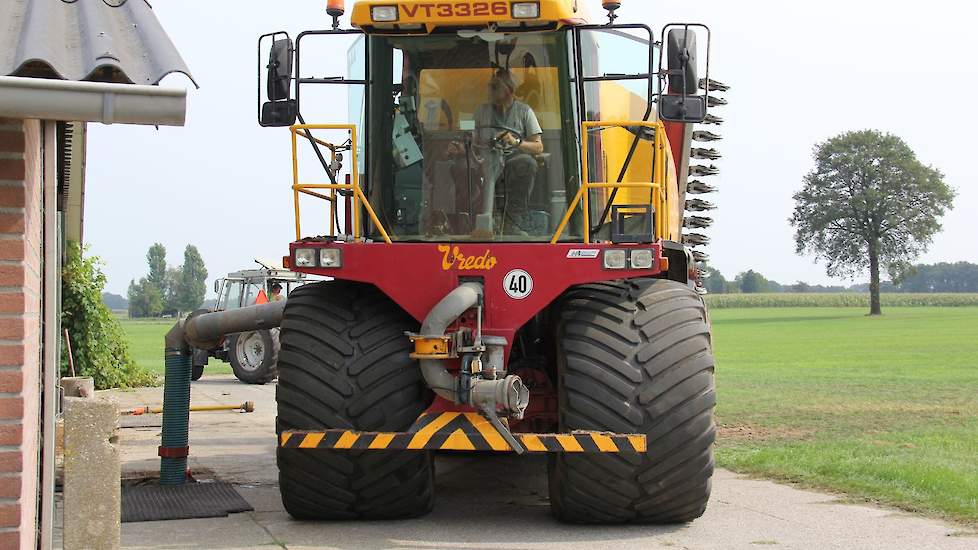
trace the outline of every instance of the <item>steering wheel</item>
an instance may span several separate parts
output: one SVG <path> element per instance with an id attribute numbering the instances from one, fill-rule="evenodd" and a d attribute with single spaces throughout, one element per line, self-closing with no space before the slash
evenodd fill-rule
<path id="1" fill-rule="evenodd" d="M 511 155 L 518 151 L 525 138 L 522 133 L 512 128 L 504 126 L 487 125 L 479 127 L 482 130 L 501 130 L 502 132 L 497 134 L 489 140 L 489 147 L 507 156 Z M 515 138 L 515 142 L 511 144 L 504 142 L 502 138 L 507 134 Z"/>

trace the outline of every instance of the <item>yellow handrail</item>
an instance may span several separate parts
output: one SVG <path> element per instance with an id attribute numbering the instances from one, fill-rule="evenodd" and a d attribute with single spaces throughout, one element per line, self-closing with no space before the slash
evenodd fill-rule
<path id="1" fill-rule="evenodd" d="M 582 184 L 567 210 L 551 241 L 552 244 L 556 244 L 565 230 L 579 203 L 583 205 L 585 226 L 584 243 L 590 243 L 591 238 L 590 199 L 590 190 L 598 189 L 644 188 L 653 190 L 652 205 L 655 211 L 655 229 L 657 237 L 662 237 L 667 233 L 669 225 L 669 215 L 667 189 L 665 185 L 665 146 L 666 138 L 664 126 L 660 121 L 583 121 L 582 126 Z M 590 182 L 588 166 L 588 130 L 592 128 L 623 127 L 636 127 L 655 128 L 653 163 L 653 182 Z"/>
<path id="2" fill-rule="evenodd" d="M 324 199 L 328 197 L 312 190 L 330 190 L 330 236 L 335 237 L 339 229 L 336 225 L 337 191 L 345 190 L 352 191 L 353 238 L 358 240 L 361 236 L 360 211 L 363 207 L 387 244 L 392 244 L 391 238 L 381 223 L 374 210 L 360 187 L 357 151 L 357 130 L 355 124 L 301 124 L 291 126 L 292 145 L 293 182 L 296 240 L 302 239 L 299 195 L 304 194 Z M 351 137 L 351 184 L 304 184 L 299 182 L 298 157 L 298 143 L 299 133 L 304 130 L 347 130 Z M 313 138 L 319 144 L 330 148 L 333 160 L 335 160 L 335 150 L 332 144 Z M 302 139 L 308 139 L 303 134 Z"/>

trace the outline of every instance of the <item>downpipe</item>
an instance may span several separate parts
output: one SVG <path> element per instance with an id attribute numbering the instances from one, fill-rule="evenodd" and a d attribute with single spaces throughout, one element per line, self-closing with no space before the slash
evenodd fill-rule
<path id="1" fill-rule="evenodd" d="M 512 375 L 499 379 L 489 379 L 477 376 L 467 377 L 464 385 L 442 365 L 441 360 L 421 359 L 420 366 L 423 377 L 428 386 L 438 395 L 456 404 L 468 404 L 494 415 L 500 407 L 505 415 L 521 420 L 528 404 L 529 393 L 519 376 Z M 482 303 L 484 293 L 483 284 L 469 282 L 462 284 L 444 297 L 429 313 L 423 321 L 420 335 L 425 338 L 436 338 L 444 336 L 450 324 L 468 310 Z M 490 372 L 503 371 L 503 351 L 506 344 L 505 338 L 486 338 L 486 357 Z M 473 363 L 466 357 L 463 362 Z"/>

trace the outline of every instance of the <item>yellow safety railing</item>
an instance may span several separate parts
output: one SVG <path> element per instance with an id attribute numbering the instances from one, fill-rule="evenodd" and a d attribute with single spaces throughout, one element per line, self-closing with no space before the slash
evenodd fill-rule
<path id="1" fill-rule="evenodd" d="M 296 235 L 296 240 L 302 239 L 299 194 L 303 194 L 330 201 L 330 237 L 336 237 L 339 229 L 336 225 L 338 202 L 337 192 L 343 190 L 352 191 L 352 226 L 354 239 L 361 239 L 361 209 L 365 209 L 372 222 L 386 242 L 390 245 L 392 241 L 360 187 L 357 151 L 357 130 L 355 125 L 347 124 L 301 124 L 291 126 L 293 169 L 293 183 Z M 299 182 L 298 155 L 298 138 L 309 139 L 304 131 L 308 130 L 347 130 L 350 134 L 351 150 L 351 183 L 308 184 Z M 334 145 L 312 137 L 317 143 L 330 149 L 334 162 L 336 154 Z M 317 192 L 317 190 L 329 190 L 329 196 Z"/>
<path id="2" fill-rule="evenodd" d="M 582 125 L 582 184 L 577 194 L 570 204 L 551 241 L 552 245 L 558 242 L 579 204 L 583 204 L 585 228 L 584 243 L 591 243 L 590 191 L 597 189 L 612 189 L 643 188 L 652 190 L 652 203 L 655 213 L 655 236 L 660 238 L 668 233 L 669 221 L 669 213 L 665 182 L 665 150 L 666 136 L 664 126 L 660 121 L 584 121 Z M 653 182 L 623 182 L 615 183 L 590 181 L 588 151 L 589 130 L 593 128 L 607 129 L 613 127 L 634 127 L 655 128 L 655 134 L 653 158 Z"/>

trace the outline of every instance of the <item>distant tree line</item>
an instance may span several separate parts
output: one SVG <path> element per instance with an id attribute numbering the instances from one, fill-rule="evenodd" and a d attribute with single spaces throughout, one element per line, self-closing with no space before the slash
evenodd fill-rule
<path id="1" fill-rule="evenodd" d="M 162 244 L 156 243 L 148 251 L 146 256 L 149 267 L 149 274 L 138 281 L 131 281 L 128 291 L 128 306 L 130 317 L 154 317 L 169 313 L 175 315 L 197 309 L 204 300 L 206 289 L 205 281 L 208 275 L 204 262 L 197 248 L 192 245 L 186 245 L 183 264 L 176 268 L 168 267 L 166 259 L 166 249 Z"/>
<path id="2" fill-rule="evenodd" d="M 881 281 L 880 292 L 929 293 L 978 293 L 978 264 L 966 262 L 922 264 L 908 268 L 900 278 L 894 282 Z M 761 274 L 753 270 L 740 273 L 732 280 L 726 279 L 720 271 L 708 265 L 704 270 L 704 285 L 709 292 L 714 294 L 749 293 L 816 293 L 869 292 L 869 282 L 850 286 L 834 285 L 814 285 L 801 281 L 791 284 L 783 284 L 767 279 Z"/>
<path id="3" fill-rule="evenodd" d="M 111 310 L 115 311 L 128 310 L 129 304 L 128 300 L 123 296 L 109 292 L 102 292 L 102 302 Z"/>

